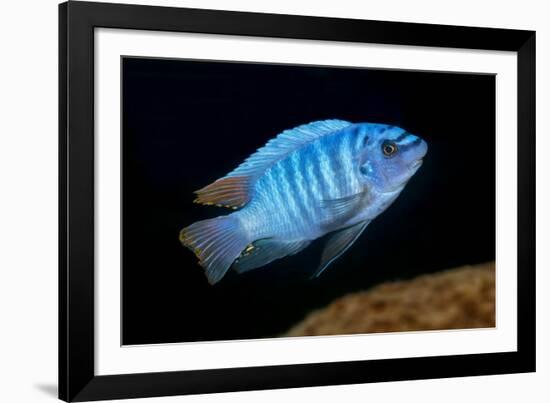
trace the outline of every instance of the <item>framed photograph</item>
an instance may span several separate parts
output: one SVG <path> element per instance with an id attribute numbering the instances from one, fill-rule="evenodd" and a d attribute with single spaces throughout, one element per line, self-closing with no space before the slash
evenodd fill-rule
<path id="1" fill-rule="evenodd" d="M 59 6 L 60 181 L 59 306 L 59 399 L 79 401 L 526 372 L 535 371 L 535 32 L 527 31 L 69 1 Z"/>

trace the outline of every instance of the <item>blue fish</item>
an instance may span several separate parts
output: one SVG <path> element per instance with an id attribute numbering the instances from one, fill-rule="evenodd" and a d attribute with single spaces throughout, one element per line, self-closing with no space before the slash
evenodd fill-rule
<path id="1" fill-rule="evenodd" d="M 428 147 L 425 141 L 401 128 L 384 124 L 362 123 L 355 124 L 341 120 L 324 120 L 303 125 L 284 131 L 259 149 L 228 175 L 195 192 L 197 203 L 228 207 L 236 210 L 230 214 L 196 222 L 180 231 L 180 241 L 195 253 L 211 285 L 217 283 L 231 267 L 239 274 L 263 266 L 277 259 L 298 253 L 319 237 L 330 234 L 314 277 L 318 276 L 353 244 L 371 221 L 389 207 L 420 167 Z"/>

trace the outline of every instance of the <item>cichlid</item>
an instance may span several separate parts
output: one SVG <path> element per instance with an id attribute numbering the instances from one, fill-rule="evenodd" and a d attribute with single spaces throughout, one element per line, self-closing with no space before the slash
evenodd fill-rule
<path id="1" fill-rule="evenodd" d="M 259 149 L 228 175 L 195 192 L 197 203 L 227 207 L 237 210 L 230 214 L 193 223 L 180 232 L 180 241 L 195 253 L 211 284 L 218 282 L 231 267 L 239 273 L 261 267 L 277 259 L 298 253 L 319 237 L 331 234 L 322 254 L 320 264 L 313 277 L 318 276 L 353 244 L 371 221 L 389 207 L 421 165 L 428 148 L 425 141 L 401 128 L 384 124 L 361 123 L 355 124 L 341 120 L 326 120 L 309 123 L 283 132 Z"/>

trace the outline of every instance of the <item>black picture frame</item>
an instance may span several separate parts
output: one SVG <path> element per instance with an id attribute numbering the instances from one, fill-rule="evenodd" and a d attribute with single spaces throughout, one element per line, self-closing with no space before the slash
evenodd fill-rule
<path id="1" fill-rule="evenodd" d="M 59 398 L 66 401 L 80 401 L 314 386 L 527 372 L 535 371 L 535 31 L 451 26 L 283 15 L 70 1 L 59 5 Z M 511 51 L 517 52 L 518 162 L 518 245 L 517 275 L 518 317 L 517 352 L 512 352 L 288 365 L 96 376 L 94 370 L 94 33 L 96 27 L 319 40 Z"/>

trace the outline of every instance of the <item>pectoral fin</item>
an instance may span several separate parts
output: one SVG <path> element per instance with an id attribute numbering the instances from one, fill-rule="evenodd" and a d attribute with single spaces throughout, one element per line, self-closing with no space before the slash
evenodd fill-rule
<path id="1" fill-rule="evenodd" d="M 317 277 L 335 260 L 343 254 L 357 239 L 370 222 L 370 220 L 366 220 L 347 228 L 337 231 L 329 238 L 323 251 L 320 264 L 318 268 L 312 276 L 312 278 Z"/>
<path id="2" fill-rule="evenodd" d="M 368 195 L 368 191 L 366 189 L 365 191 L 345 197 L 334 199 L 321 201 L 321 207 L 333 220 L 344 220 L 355 215 L 359 209 L 363 206 L 365 200 Z"/>

